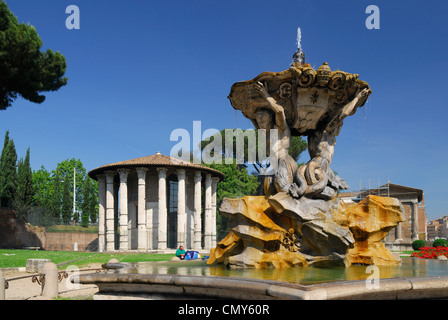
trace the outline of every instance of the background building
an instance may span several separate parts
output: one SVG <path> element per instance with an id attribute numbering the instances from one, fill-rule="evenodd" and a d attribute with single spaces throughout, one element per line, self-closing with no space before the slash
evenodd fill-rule
<path id="1" fill-rule="evenodd" d="M 438 238 L 442 238 L 447 239 L 448 237 L 448 216 L 445 216 L 438 219 L 432 220 L 431 220 L 429 224 L 427 224 L 427 239 L 432 241 Z"/>
<path id="2" fill-rule="evenodd" d="M 409 248 L 412 242 L 418 239 L 427 240 L 427 218 L 425 210 L 424 198 L 424 194 L 423 190 L 415 188 L 389 183 L 376 188 L 364 189 L 358 191 L 342 193 L 338 196 L 347 203 L 360 201 L 370 194 L 373 195 L 391 197 L 399 199 L 403 205 L 404 211 L 404 222 L 402 222 L 387 235 L 384 240 L 390 247 L 401 250 Z"/>

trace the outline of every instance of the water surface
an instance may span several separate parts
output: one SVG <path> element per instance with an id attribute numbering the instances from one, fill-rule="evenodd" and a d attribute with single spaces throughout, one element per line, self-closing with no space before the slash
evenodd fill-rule
<path id="1" fill-rule="evenodd" d="M 346 280 L 363 280 L 373 276 L 373 272 L 381 278 L 414 277 L 437 276 L 448 276 L 448 261 L 433 260 L 414 258 L 402 258 L 402 264 L 395 266 L 378 266 L 378 269 L 373 270 L 367 266 L 353 266 L 346 268 L 341 267 L 329 268 L 306 267 L 302 268 L 276 269 L 227 269 L 220 265 L 207 265 L 205 260 L 180 261 L 176 262 L 148 262 L 132 263 L 126 268 L 120 270 L 121 273 L 143 273 L 209 276 L 238 277 L 278 281 L 302 284 L 312 284 L 326 282 Z"/>

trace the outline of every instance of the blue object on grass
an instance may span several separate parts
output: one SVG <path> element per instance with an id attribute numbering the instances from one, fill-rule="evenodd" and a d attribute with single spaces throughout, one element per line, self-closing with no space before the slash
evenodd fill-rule
<path id="1" fill-rule="evenodd" d="M 198 251 L 187 251 L 185 255 L 185 260 L 193 260 L 198 258 Z"/>

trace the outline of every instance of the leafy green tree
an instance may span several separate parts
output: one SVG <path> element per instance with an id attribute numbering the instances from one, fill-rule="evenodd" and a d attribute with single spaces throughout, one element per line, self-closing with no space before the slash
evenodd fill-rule
<path id="1" fill-rule="evenodd" d="M 289 154 L 296 162 L 298 162 L 300 155 L 306 150 L 308 146 L 306 140 L 305 140 L 301 137 L 297 136 L 293 136 L 292 138 L 291 136 L 291 141 L 290 145 Z"/>
<path id="2" fill-rule="evenodd" d="M 55 222 L 60 222 L 61 212 L 61 191 L 60 182 L 61 184 L 60 176 L 58 170 L 56 170 L 56 172 L 52 180 L 53 182 L 53 195 L 49 206 L 55 220 Z"/>
<path id="3" fill-rule="evenodd" d="M 214 139 L 221 139 L 220 143 L 223 159 L 223 164 L 225 158 L 236 158 L 241 165 L 242 163 L 247 164 L 250 160 L 250 155 L 256 155 L 258 158 L 258 153 L 260 146 L 258 145 L 259 139 L 258 134 L 258 130 L 250 129 L 245 130 L 237 129 L 225 129 L 209 138 L 201 141 L 199 148 L 202 152 L 209 144 L 214 143 Z M 302 137 L 292 136 L 290 142 L 289 155 L 297 162 L 301 153 L 307 149 L 307 142 Z M 259 174 L 262 168 L 267 165 L 262 163 L 267 159 L 258 159 L 251 163 L 256 172 Z M 241 144 L 243 150 L 238 150 L 238 144 Z M 214 150 L 212 150 L 210 156 L 214 157 Z M 232 138 L 231 142 L 227 141 L 230 137 Z M 264 153 L 267 151 L 263 149 Z M 231 148 L 228 148 L 231 144 Z"/>
<path id="4" fill-rule="evenodd" d="M 82 226 L 87 227 L 89 223 L 89 221 L 93 223 L 97 221 L 97 194 L 96 181 L 87 176 L 85 177 L 84 184 L 82 202 L 80 207 L 82 212 L 81 217 L 81 222 Z"/>
<path id="5" fill-rule="evenodd" d="M 71 184 L 69 179 L 64 178 L 63 187 L 62 199 L 62 203 L 61 210 L 62 220 L 64 224 L 68 224 L 71 222 L 72 216 L 72 197 L 70 192 L 70 188 Z"/>
<path id="6" fill-rule="evenodd" d="M 33 184 L 36 191 L 34 196 L 35 204 L 46 210 L 40 210 L 43 212 L 50 212 L 52 216 L 45 220 L 51 220 L 55 223 L 63 222 L 68 223 L 73 219 L 82 222 L 83 217 L 79 218 L 78 216 L 72 217 L 73 207 L 73 189 L 74 169 L 75 167 L 76 179 L 75 189 L 76 191 L 76 213 L 83 213 L 83 206 L 88 206 L 87 214 L 88 214 L 87 220 L 84 216 L 84 223 L 90 220 L 93 224 L 97 219 L 98 186 L 97 182 L 88 177 L 81 161 L 73 158 L 60 162 L 55 169 L 50 172 L 46 170 L 43 166 L 37 171 L 33 171 Z M 90 190 L 88 203 L 84 203 L 85 189 L 87 184 L 85 180 L 89 180 L 89 186 Z M 64 212 L 65 210 L 65 219 L 62 213 L 63 201 L 65 201 Z"/>
<path id="7" fill-rule="evenodd" d="M 0 206 L 10 207 L 13 203 L 15 194 L 17 173 L 16 171 L 17 163 L 17 155 L 14 143 L 12 139 L 9 139 L 9 131 L 7 131 L 5 137 L 4 145 L 0 159 Z"/>
<path id="8" fill-rule="evenodd" d="M 92 223 L 96 223 L 98 218 L 98 185 L 97 181 L 94 180 L 87 176 L 86 179 L 90 181 L 90 186 L 91 184 L 90 191 L 89 213 L 91 215 L 89 216 L 91 224 Z"/>
<path id="9" fill-rule="evenodd" d="M 34 103 L 41 103 L 45 100 L 45 96 L 39 93 L 50 91 L 55 91 L 67 84 L 67 79 L 64 75 L 66 70 L 66 64 L 65 57 L 58 52 L 54 52 L 50 49 L 44 52 L 40 51 L 43 43 L 34 27 L 28 24 L 19 23 L 17 18 L 9 9 L 6 3 L 2 0 L 0 0 L 0 110 L 3 110 L 11 106 L 13 101 L 19 96 Z"/>
<path id="10" fill-rule="evenodd" d="M 82 161 L 80 159 L 76 160 L 75 158 L 70 158 L 72 159 L 67 159 L 57 164 L 56 170 L 53 170 L 53 175 L 56 175 L 56 172 L 58 172 L 61 179 L 65 180 L 69 180 L 72 192 L 73 192 L 73 188 L 74 180 L 75 179 L 76 202 L 75 202 L 77 209 L 82 202 L 83 191 L 84 185 L 84 181 L 87 175 L 86 170 L 83 165 Z M 75 178 L 73 177 L 75 173 Z"/>
<path id="11" fill-rule="evenodd" d="M 81 215 L 81 224 L 83 227 L 87 227 L 89 223 L 91 206 L 91 190 L 90 188 L 91 184 L 89 180 L 91 178 L 86 178 L 84 182 L 84 190 L 82 202 L 81 207 L 82 214 Z"/>
<path id="12" fill-rule="evenodd" d="M 232 164 L 216 164 L 204 165 L 221 172 L 225 174 L 225 179 L 219 182 L 217 188 L 217 209 L 221 206 L 222 201 L 224 197 L 233 198 L 237 198 L 249 195 L 256 195 L 259 187 L 258 176 L 249 174 L 248 170 L 244 166 L 242 167 L 236 163 L 235 159 Z M 227 235 L 228 231 L 228 220 L 220 215 L 216 215 L 217 219 L 217 235 L 218 241 Z"/>
<path id="13" fill-rule="evenodd" d="M 48 207 L 50 200 L 52 197 L 52 190 L 51 177 L 51 173 L 46 170 L 44 166 L 40 166 L 42 167 L 38 170 L 32 172 L 33 178 L 33 188 L 35 192 L 34 197 L 34 204 L 37 206 L 43 206 Z"/>

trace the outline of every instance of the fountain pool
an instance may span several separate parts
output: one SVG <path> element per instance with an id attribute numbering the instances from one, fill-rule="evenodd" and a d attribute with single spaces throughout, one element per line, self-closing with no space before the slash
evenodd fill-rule
<path id="1" fill-rule="evenodd" d="M 403 258 L 401 265 L 377 266 L 359 266 L 324 268 L 310 267 L 279 269 L 274 268 L 256 269 L 227 269 L 221 265 L 209 265 L 203 260 L 172 262 L 146 262 L 121 264 L 120 269 L 110 269 L 105 273 L 85 274 L 77 275 L 71 278 L 72 283 L 95 284 L 100 290 L 93 298 L 97 300 L 110 299 L 194 299 L 279 300 L 324 300 L 347 299 L 448 299 L 448 262 L 444 261 L 413 258 Z M 106 269 L 113 266 L 110 264 L 105 264 Z"/>
<path id="2" fill-rule="evenodd" d="M 254 279 L 279 281 L 289 283 L 307 285 L 321 283 L 326 283 L 336 281 L 372 279 L 377 276 L 381 279 L 392 278 L 426 277 L 439 276 L 448 276 L 448 261 L 411 258 L 402 258 L 401 265 L 377 266 L 375 268 L 362 265 L 353 265 L 349 267 L 338 267 L 328 268 L 310 267 L 279 269 L 272 268 L 260 269 L 240 268 L 242 269 L 227 269 L 221 265 L 207 265 L 205 260 L 184 261 L 174 262 L 144 262 L 127 264 L 124 268 L 117 270 L 118 273 L 157 274 L 186 275 L 184 276 L 206 276 L 233 277 Z"/>

